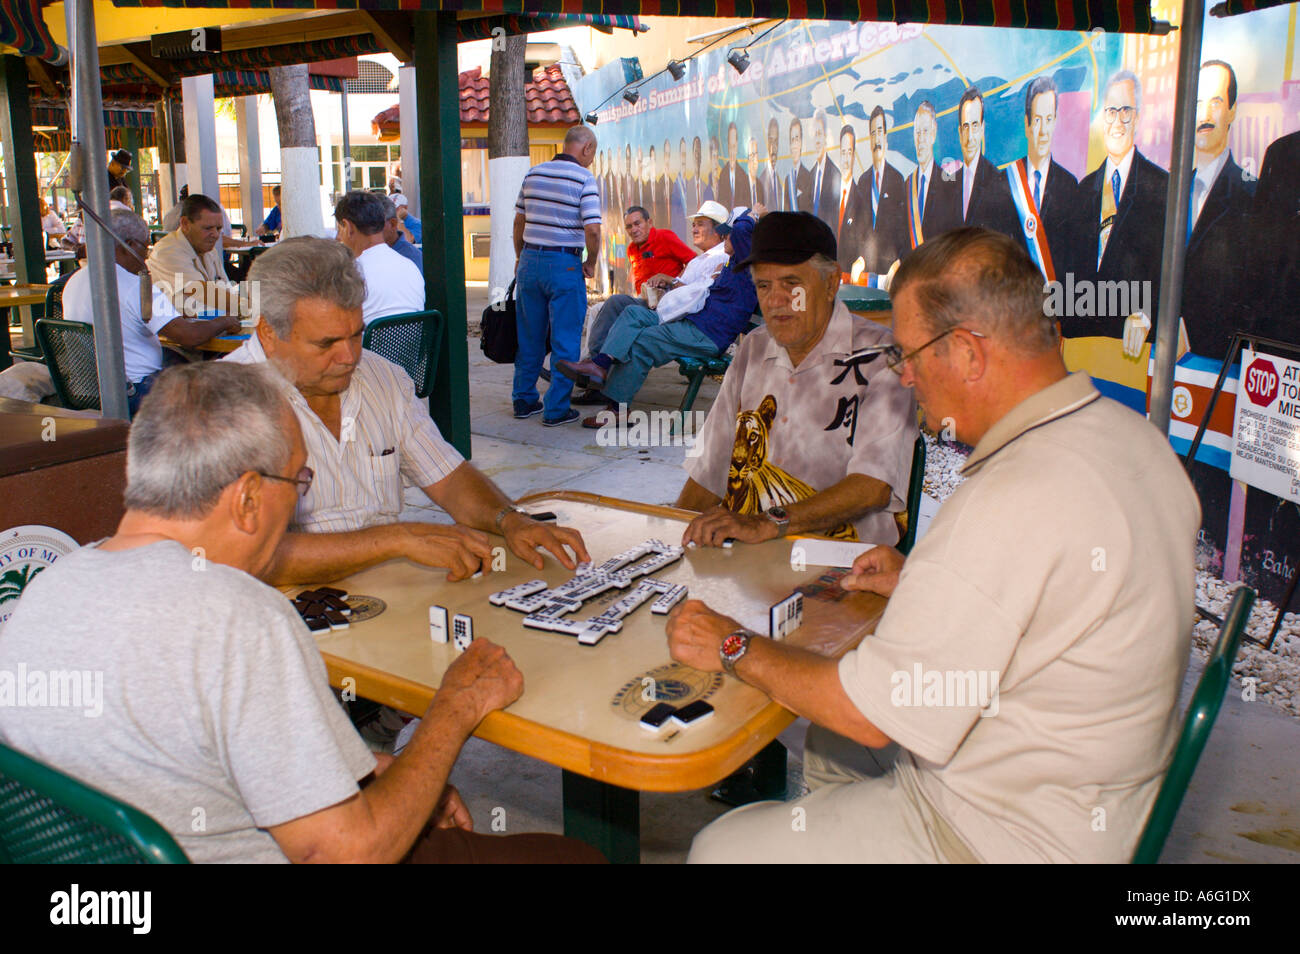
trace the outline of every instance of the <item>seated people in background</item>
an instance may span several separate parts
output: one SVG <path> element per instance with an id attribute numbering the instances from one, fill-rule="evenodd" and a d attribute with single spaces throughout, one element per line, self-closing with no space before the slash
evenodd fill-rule
<path id="1" fill-rule="evenodd" d="M 238 315 L 192 320 L 179 315 L 168 296 L 143 273 L 149 248 L 149 231 L 142 218 L 133 212 L 119 209 L 112 212 L 108 221 L 113 232 L 128 248 L 114 242 L 115 267 L 129 410 L 133 415 L 163 366 L 163 350 L 158 338 L 161 334 L 182 347 L 195 347 L 218 335 L 238 331 L 241 325 Z M 64 319 L 94 324 L 94 307 L 89 268 L 81 268 L 69 278 L 63 290 L 62 305 Z M 143 297 L 149 294 L 148 313 L 143 309 Z"/>
<path id="2" fill-rule="evenodd" d="M 363 329 L 361 306 L 368 293 L 359 271 L 344 246 L 327 239 L 300 237 L 284 240 L 256 259 L 249 280 L 260 282 L 261 319 L 251 340 L 224 360 L 246 363 L 270 361 L 284 379 L 286 393 L 302 427 L 315 482 L 298 503 L 291 529 L 281 544 L 267 579 L 278 584 L 338 579 L 384 560 L 400 557 L 449 570 L 448 580 L 461 580 L 490 567 L 489 533 L 501 533 L 513 554 L 539 570 L 545 564 L 535 548 L 544 546 L 569 570 L 577 564 L 564 547 L 569 546 L 581 561 L 591 559 L 578 532 L 533 521 L 443 439 L 423 402 L 415 397 L 412 381 L 400 367 L 361 347 Z M 453 526 L 398 521 L 403 502 L 403 480 L 422 490 L 458 523 Z"/>
<path id="3" fill-rule="evenodd" d="M 701 513 L 686 529 L 682 542 L 719 546 L 728 538 L 756 543 L 791 533 L 817 533 L 847 540 L 892 544 L 900 539 L 895 515 L 904 511 L 914 443 L 918 432 L 915 399 L 887 367 L 883 351 L 894 343 L 888 329 L 853 313 L 835 297 L 841 281 L 834 235 L 822 219 L 805 212 L 768 213 L 756 227 L 748 263 L 765 324 L 743 338 L 698 438 L 698 455 L 687 459 L 688 478 L 675 506 Z"/>
<path id="4" fill-rule="evenodd" d="M 404 231 L 405 236 L 412 244 L 422 244 L 422 221 L 410 213 L 408 198 L 399 192 L 390 197 L 396 208 L 400 230 Z"/>
<path id="5" fill-rule="evenodd" d="M 271 235 L 278 238 L 282 228 L 281 197 L 281 186 L 277 185 L 272 188 L 272 194 L 274 202 L 274 207 L 267 215 L 262 224 L 257 229 L 254 235 L 259 236 Z"/>
<path id="6" fill-rule="evenodd" d="M 592 848 L 551 835 L 500 837 L 471 834 L 469 812 L 447 779 L 460 749 L 480 719 L 521 695 L 523 679 L 503 649 L 481 638 L 451 664 L 413 739 L 399 758 L 371 753 L 333 697 L 314 638 L 283 595 L 254 578 L 270 560 L 301 492 L 313 482 L 303 441 L 274 375 L 265 368 L 209 363 L 171 369 L 160 381 L 130 430 L 124 515 L 115 535 L 69 555 L 28 585 L 0 640 L 0 666 L 54 672 L 71 665 L 97 677 L 85 707 L 1 707 L 0 732 L 6 743 L 140 809 L 161 823 L 193 862 L 494 861 L 599 860 Z M 265 731 L 291 723 L 292 731 Z"/>
<path id="7" fill-rule="evenodd" d="M 741 862 L 1126 862 L 1135 850 L 1178 736 L 1177 700 L 1188 657 L 1194 602 L 1194 552 L 1200 520 L 1197 496 L 1165 436 L 1145 419 L 1098 393 L 1086 373 L 1067 374 L 1054 319 L 1045 313 L 1043 277 L 1016 239 L 982 229 L 964 228 L 925 241 L 901 263 L 891 292 L 897 350 L 889 359 L 916 393 L 931 428 L 950 418 L 958 440 L 974 445 L 959 486 L 907 558 L 885 546 L 861 555 L 842 585 L 891 597 L 873 634 L 838 660 L 754 635 L 698 602 L 684 603 L 667 625 L 673 659 L 705 672 L 726 669 L 811 723 L 805 752 L 805 773 L 813 792 L 794 802 L 752 805 L 723 817 L 697 835 L 689 860 Z M 884 773 L 871 752 L 898 743 L 897 755 Z M 792 808 L 806 823 L 791 830 Z"/>
<path id="8" fill-rule="evenodd" d="M 385 206 L 386 198 L 365 191 L 350 191 L 339 199 L 334 212 L 339 240 L 352 254 L 365 283 L 365 296 L 362 312 L 363 322 L 368 324 L 375 319 L 391 315 L 422 311 L 425 305 L 425 282 L 420 269 L 388 245 L 383 235 L 388 218 Z"/>
<path id="9" fill-rule="evenodd" d="M 747 265 L 741 264 L 748 255 L 755 221 L 746 213 L 735 220 L 725 242 L 730 260 L 713 281 L 701 306 L 675 320 L 664 322 L 656 311 L 637 304 L 626 307 L 611 327 L 598 353 L 581 362 L 554 360 L 555 366 L 582 386 L 601 392 L 611 409 L 630 402 L 644 382 L 650 370 L 685 356 L 713 357 L 725 351 L 750 322 L 758 304 Z M 603 422 L 599 415 L 583 419 L 583 427 L 598 428 Z"/>
<path id="10" fill-rule="evenodd" d="M 692 242 L 702 254 L 693 256 L 678 273 L 673 275 L 661 271 L 643 278 L 644 286 L 655 289 L 658 299 L 653 307 L 663 320 L 670 320 L 664 316 L 678 317 L 696 308 L 703 300 L 715 276 L 726 265 L 727 255 L 724 240 L 730 229 L 727 225 L 728 213 L 719 203 L 707 200 L 692 218 Z M 587 335 L 588 357 L 599 353 L 609 331 L 620 314 L 630 305 L 645 304 L 643 300 L 628 295 L 616 294 L 607 299 L 595 316 Z M 597 389 L 587 389 L 571 402 L 580 405 L 604 405 L 608 403 Z"/>
<path id="11" fill-rule="evenodd" d="M 133 197 L 129 189 L 124 186 L 118 186 L 111 190 L 109 194 L 110 201 L 109 206 L 110 212 L 119 209 L 127 211 L 134 211 L 133 202 Z"/>
<path id="12" fill-rule="evenodd" d="M 229 279 L 222 261 L 220 239 L 224 214 L 219 203 L 198 193 L 188 196 L 182 204 L 178 228 L 160 238 L 148 251 L 148 268 L 154 284 L 161 287 L 177 310 L 183 312 L 213 311 L 234 315 L 247 309 L 240 297 L 240 287 Z"/>
<path id="13" fill-rule="evenodd" d="M 49 239 L 57 239 L 67 234 L 68 229 L 60 216 L 51 209 L 45 198 L 41 196 L 39 208 L 42 230 Z"/>
<path id="14" fill-rule="evenodd" d="M 629 240 L 627 252 L 631 265 L 631 275 L 634 289 L 639 295 L 647 279 L 655 275 L 663 274 L 671 278 L 679 276 L 686 265 L 695 257 L 695 253 L 670 230 L 653 228 L 649 213 L 639 205 L 627 209 L 624 222 Z"/>
<path id="15" fill-rule="evenodd" d="M 170 207 L 161 220 L 160 229 L 165 232 L 175 231 L 179 224 L 183 204 L 189 194 L 188 185 L 182 185 L 179 192 L 177 203 Z"/>
<path id="16" fill-rule="evenodd" d="M 422 251 L 410 243 L 402 232 L 396 212 L 396 207 L 389 196 L 381 196 L 385 216 L 384 241 L 391 248 L 415 264 L 423 276 L 423 258 Z"/>

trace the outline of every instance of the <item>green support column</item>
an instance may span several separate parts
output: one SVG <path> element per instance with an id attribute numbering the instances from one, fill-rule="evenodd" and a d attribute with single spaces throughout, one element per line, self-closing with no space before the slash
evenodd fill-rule
<path id="1" fill-rule="evenodd" d="M 10 231 L 10 238 L 14 246 L 14 268 L 18 284 L 43 284 L 45 280 L 44 242 L 39 213 L 39 195 L 28 88 L 28 73 L 23 58 L 4 54 L 0 78 L 0 138 L 3 142 Z"/>
<path id="2" fill-rule="evenodd" d="M 142 197 L 140 150 L 140 137 L 137 129 L 125 129 L 123 133 L 124 148 L 131 153 L 133 160 L 132 170 L 127 177 L 127 187 L 131 191 L 135 210 L 143 216 L 144 207 Z"/>
<path id="3" fill-rule="evenodd" d="M 418 152 L 424 267 L 426 282 L 426 308 L 439 310 L 444 316 L 445 337 L 442 343 L 430 405 L 431 414 L 444 436 L 468 459 L 471 454 L 462 195 L 460 168 L 460 134 L 456 16 L 455 12 L 429 13 L 414 13 L 414 59 L 417 80 Z"/>

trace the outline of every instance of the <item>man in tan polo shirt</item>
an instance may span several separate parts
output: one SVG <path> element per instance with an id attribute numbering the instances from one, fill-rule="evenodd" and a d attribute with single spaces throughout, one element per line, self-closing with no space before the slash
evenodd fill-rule
<path id="1" fill-rule="evenodd" d="M 1066 375 L 1054 325 L 1043 313 L 1042 278 L 1021 248 L 1005 235 L 974 228 L 955 230 L 920 246 L 899 268 L 893 288 L 896 351 L 889 362 L 915 391 L 931 428 L 949 418 L 959 439 L 975 446 L 963 470 L 967 479 L 947 501 L 907 559 L 887 547 L 862 555 L 844 585 L 891 596 L 875 633 L 838 661 L 755 636 L 695 600 L 682 605 L 668 624 L 672 657 L 707 672 L 726 669 L 822 728 L 810 735 L 805 769 L 814 791 L 793 803 L 760 803 L 736 810 L 702 831 L 692 847 L 691 861 L 848 861 L 1122 862 L 1130 859 L 1154 800 L 1177 735 L 1176 702 L 1189 651 L 1194 582 L 1193 551 L 1199 520 L 1198 499 L 1163 435 L 1142 417 L 1099 395 L 1085 374 Z M 869 751 L 899 745 L 892 768 L 873 769 Z"/>
<path id="2" fill-rule="evenodd" d="M 147 265 L 154 284 L 163 288 L 180 313 L 192 315 L 202 312 L 218 312 L 222 314 L 244 314 L 248 308 L 241 302 L 239 285 L 230 281 L 225 271 L 219 246 L 223 223 L 223 211 L 218 203 L 204 195 L 191 194 L 181 203 L 181 216 L 178 228 L 163 237 L 150 249 Z"/>

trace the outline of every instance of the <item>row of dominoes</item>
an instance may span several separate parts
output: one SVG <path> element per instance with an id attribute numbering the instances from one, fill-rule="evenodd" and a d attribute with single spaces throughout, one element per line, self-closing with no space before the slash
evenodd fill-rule
<path id="1" fill-rule="evenodd" d="M 455 649 L 460 652 L 465 651 L 473 641 L 473 619 L 467 614 L 457 614 L 452 618 L 451 641 Z M 448 643 L 448 614 L 445 607 L 433 604 L 429 609 L 430 638 L 434 642 L 444 644 Z"/>

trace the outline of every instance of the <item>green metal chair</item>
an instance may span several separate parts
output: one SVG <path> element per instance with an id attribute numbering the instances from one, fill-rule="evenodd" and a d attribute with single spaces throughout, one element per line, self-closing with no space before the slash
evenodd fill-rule
<path id="1" fill-rule="evenodd" d="M 57 394 L 65 407 L 80 410 L 101 410 L 94 341 L 93 326 L 82 322 L 57 319 L 40 319 L 35 326 L 36 336 Z"/>
<path id="2" fill-rule="evenodd" d="M 1207 742 L 1227 689 L 1236 655 L 1256 597 L 1255 590 L 1242 586 L 1235 594 L 1220 631 L 1219 637 L 1195 690 L 1171 761 L 1133 857 L 1133 864 L 1156 864 L 1200 756 Z"/>
<path id="3" fill-rule="evenodd" d="M 232 232 L 238 233 L 241 238 L 247 239 L 248 235 L 248 228 L 243 224 L 232 224 Z"/>
<path id="4" fill-rule="evenodd" d="M 62 300 L 64 289 L 71 276 L 76 272 L 72 272 L 62 274 L 52 282 L 46 292 L 45 309 L 43 317 L 50 319 L 63 319 Z"/>
<path id="5" fill-rule="evenodd" d="M 915 543 L 919 516 L 919 508 L 922 495 L 927 453 L 924 437 L 919 434 L 914 444 L 914 454 L 910 473 L 909 488 L 906 503 L 906 528 L 897 546 L 898 550 L 905 555 L 909 553 Z"/>
<path id="6" fill-rule="evenodd" d="M 442 342 L 444 319 L 437 309 L 375 319 L 366 326 L 363 336 L 363 347 L 371 350 L 403 368 L 413 380 L 417 397 L 426 398 L 431 392 Z"/>
<path id="7" fill-rule="evenodd" d="M 7 864 L 58 863 L 188 863 L 188 858 L 170 834 L 148 815 L 45 764 L 0 743 L 0 862 Z"/>
<path id="8" fill-rule="evenodd" d="M 150 232 L 150 245 L 156 244 L 163 237 L 168 234 L 165 230 L 157 229 L 152 229 Z"/>

